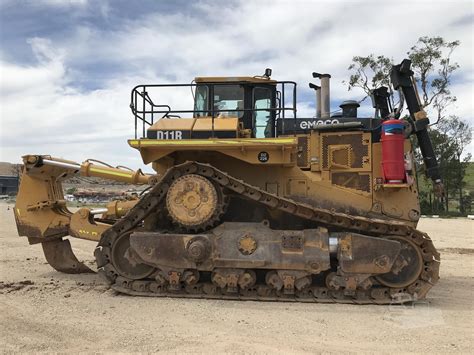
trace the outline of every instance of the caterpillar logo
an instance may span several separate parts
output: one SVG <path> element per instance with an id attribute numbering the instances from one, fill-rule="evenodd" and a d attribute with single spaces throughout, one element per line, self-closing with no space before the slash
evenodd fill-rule
<path id="1" fill-rule="evenodd" d="M 307 129 L 315 128 L 316 126 L 323 125 L 339 124 L 340 123 L 338 119 L 328 119 L 326 120 L 322 120 L 304 121 L 300 122 L 300 129 L 306 130 Z"/>

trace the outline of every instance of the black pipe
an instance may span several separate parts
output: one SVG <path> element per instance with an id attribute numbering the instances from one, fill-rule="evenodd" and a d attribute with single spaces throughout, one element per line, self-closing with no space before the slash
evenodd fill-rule
<path id="1" fill-rule="evenodd" d="M 390 73 L 392 83 L 395 90 L 401 88 L 411 117 L 415 125 L 415 132 L 423 158 L 426 170 L 426 175 L 436 184 L 441 184 L 441 175 L 436 157 L 428 131 L 429 120 L 424 111 L 422 110 L 417 93 L 412 80 L 414 73 L 410 68 L 411 64 L 411 60 L 405 59 L 400 64 L 393 66 Z"/>
<path id="2" fill-rule="evenodd" d="M 391 111 L 389 107 L 389 99 L 390 95 L 388 91 L 388 87 L 383 86 L 376 89 L 372 90 L 372 94 L 373 106 L 375 109 L 379 110 L 380 118 L 385 119 L 387 119 Z"/>

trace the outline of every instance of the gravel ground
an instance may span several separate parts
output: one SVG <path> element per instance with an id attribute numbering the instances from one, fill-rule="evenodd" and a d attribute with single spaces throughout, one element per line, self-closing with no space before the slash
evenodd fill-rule
<path id="1" fill-rule="evenodd" d="M 465 219 L 422 219 L 418 228 L 429 233 L 442 255 L 441 280 L 431 291 L 427 300 L 408 306 L 371 306 L 202 300 L 134 297 L 120 295 L 111 290 L 95 274 L 69 275 L 56 272 L 46 263 L 39 245 L 28 246 L 27 240 L 17 236 L 11 205 L 0 204 L 0 310 L 2 317 L 0 332 L 1 352 L 152 352 L 181 353 L 270 353 L 275 354 L 357 352 L 371 353 L 416 352 L 446 353 L 451 352 L 472 353 L 473 349 L 474 231 L 474 221 Z M 93 242 L 73 240 L 73 246 L 78 257 L 93 267 Z"/>

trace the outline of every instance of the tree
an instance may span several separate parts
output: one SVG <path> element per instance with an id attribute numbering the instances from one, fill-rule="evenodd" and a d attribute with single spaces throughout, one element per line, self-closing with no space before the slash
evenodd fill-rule
<path id="1" fill-rule="evenodd" d="M 348 90 L 355 88 L 360 88 L 365 92 L 367 96 L 371 95 L 371 91 L 381 86 L 391 87 L 390 76 L 390 70 L 393 64 L 393 60 L 382 55 L 377 55 L 371 54 L 367 56 L 355 56 L 351 59 L 353 63 L 349 64 L 348 70 L 353 71 L 349 79 L 348 83 L 342 82 L 348 85 Z"/>
<path id="2" fill-rule="evenodd" d="M 429 37 L 425 36 L 419 38 L 415 45 L 407 53 L 409 58 L 412 62 L 412 68 L 415 74 L 415 79 L 420 83 L 421 91 L 420 99 L 423 107 L 426 109 L 430 107 L 436 112 L 438 121 L 443 118 L 447 107 L 451 104 L 456 101 L 456 97 L 452 95 L 449 89 L 450 82 L 453 72 L 459 68 L 458 62 L 451 63 L 451 56 L 456 47 L 460 45 L 459 41 L 448 42 L 441 37 Z"/>
<path id="3" fill-rule="evenodd" d="M 417 169 L 417 175 L 418 179 L 423 179 L 424 183 L 419 185 L 420 197 L 421 200 L 426 199 L 426 203 L 422 204 L 425 208 L 424 213 L 439 213 L 443 210 L 449 213 L 449 202 L 452 197 L 457 195 L 457 199 L 459 207 L 459 211 L 464 215 L 467 211 L 465 207 L 466 203 L 464 192 L 466 169 L 471 158 L 471 154 L 465 154 L 466 148 L 472 140 L 472 130 L 468 122 L 461 119 L 453 114 L 441 120 L 435 128 L 430 130 L 430 136 L 437 159 L 445 190 L 443 201 L 434 195 L 431 189 L 426 189 L 429 185 L 428 180 L 419 174 L 423 161 L 420 153 L 418 149 L 414 150 Z M 417 148 L 417 141 L 413 139 L 413 146 Z M 429 212 L 425 209 L 429 205 Z"/>
<path id="4" fill-rule="evenodd" d="M 407 54 L 412 63 L 412 68 L 416 80 L 420 83 L 421 91 L 421 103 L 424 109 L 434 109 L 438 120 L 442 119 L 446 111 L 447 107 L 456 101 L 456 97 L 452 95 L 449 89 L 453 73 L 459 68 L 459 64 L 455 62 L 451 63 L 451 56 L 454 50 L 460 45 L 459 41 L 448 42 L 441 37 L 429 37 L 425 36 L 420 38 L 410 49 Z M 386 86 L 391 88 L 390 75 L 390 71 L 393 64 L 393 59 L 382 55 L 369 54 L 368 56 L 354 56 L 348 70 L 352 72 L 348 82 L 342 82 L 348 85 L 348 91 L 357 88 L 361 88 L 368 96 L 375 89 L 381 86 Z"/>
<path id="5" fill-rule="evenodd" d="M 428 196 L 432 204 L 431 203 L 432 213 L 438 214 L 444 203 L 444 210 L 449 213 L 449 196 L 451 196 L 453 175 L 453 163 L 455 156 L 455 148 L 447 133 L 435 129 L 430 131 L 430 137 L 438 162 L 440 173 L 443 178 L 444 188 L 444 193 L 443 202 L 439 196 L 433 196 L 431 189 L 429 189 Z M 418 149 L 416 149 L 417 155 L 417 164 L 419 167 L 416 172 L 421 171 L 422 159 Z M 425 176 L 423 177 L 426 186 L 430 186 Z M 419 173 L 417 178 L 421 178 Z M 416 143 L 414 146 L 417 147 Z"/>
<path id="6" fill-rule="evenodd" d="M 465 185 L 464 179 L 467 166 L 471 158 L 470 152 L 463 157 L 466 147 L 472 142 L 472 130 L 468 122 L 461 119 L 455 115 L 451 115 L 439 123 L 435 132 L 445 137 L 445 142 L 440 149 L 446 154 L 440 154 L 438 159 L 441 166 L 445 165 L 444 180 L 451 184 L 446 188 L 448 195 L 451 191 L 453 195 L 457 193 L 458 197 L 459 209 L 462 214 L 466 213 L 463 201 L 464 198 L 463 189 Z"/>
<path id="7" fill-rule="evenodd" d="M 22 165 L 20 164 L 11 164 L 10 170 L 12 175 L 12 176 L 19 177 L 21 173 Z"/>

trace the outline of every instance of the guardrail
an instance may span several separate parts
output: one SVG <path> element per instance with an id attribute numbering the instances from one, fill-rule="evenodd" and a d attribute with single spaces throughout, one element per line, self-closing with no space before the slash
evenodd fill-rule
<path id="1" fill-rule="evenodd" d="M 214 118 L 223 112 L 256 112 L 260 111 L 275 112 L 274 135 L 276 134 L 276 122 L 278 118 L 286 118 L 287 111 L 291 112 L 294 119 L 296 120 L 296 83 L 291 81 L 272 81 L 277 84 L 276 107 L 257 109 L 258 108 L 220 109 L 211 108 L 204 110 L 173 110 L 168 104 L 156 104 L 154 99 L 150 98 L 149 91 L 152 88 L 171 88 L 186 87 L 193 88 L 199 85 L 247 85 L 250 83 L 243 81 L 236 81 L 234 82 L 208 82 L 201 84 L 194 83 L 184 84 L 156 84 L 138 85 L 132 89 L 130 107 L 134 117 L 135 139 L 137 139 L 139 130 L 141 130 L 142 138 L 146 137 L 146 129 L 160 119 L 179 119 L 184 114 L 191 114 L 195 118 L 197 114 L 210 115 L 212 118 L 212 137 L 214 137 Z M 285 93 L 287 86 L 291 86 L 292 97 L 291 106 L 287 107 Z M 141 121 L 141 128 L 140 126 L 139 121 Z"/>

